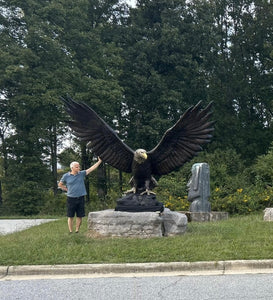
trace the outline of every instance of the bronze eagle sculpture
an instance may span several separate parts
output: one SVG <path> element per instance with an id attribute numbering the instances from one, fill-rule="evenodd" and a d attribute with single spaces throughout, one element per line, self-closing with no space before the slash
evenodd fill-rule
<path id="1" fill-rule="evenodd" d="M 91 147 L 94 153 L 101 158 L 104 162 L 121 171 L 128 173 L 132 173 L 132 178 L 130 181 L 133 187 L 131 191 L 135 193 L 149 193 L 158 184 L 153 176 L 158 176 L 165 175 L 178 168 L 198 154 L 202 149 L 201 145 L 208 143 L 212 139 L 213 126 L 214 122 L 210 121 L 211 115 L 211 103 L 204 109 L 201 108 L 201 102 L 187 109 L 178 120 L 175 125 L 167 130 L 156 147 L 150 151 L 142 149 L 133 150 L 120 139 L 115 131 L 101 118 L 97 114 L 94 110 L 84 103 L 75 102 L 71 97 L 61 98 L 65 105 L 66 111 L 73 119 L 67 123 L 78 138 L 82 141 L 91 142 Z"/>

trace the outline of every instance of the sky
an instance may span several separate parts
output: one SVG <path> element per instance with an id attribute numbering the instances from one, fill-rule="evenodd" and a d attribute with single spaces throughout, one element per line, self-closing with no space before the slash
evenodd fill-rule
<path id="1" fill-rule="evenodd" d="M 135 7 L 136 1 L 138 0 L 126 0 L 126 1 L 130 6 Z"/>

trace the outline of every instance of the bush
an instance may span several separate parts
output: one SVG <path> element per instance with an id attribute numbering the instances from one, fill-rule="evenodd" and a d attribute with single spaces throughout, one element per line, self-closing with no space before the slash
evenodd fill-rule
<path id="1" fill-rule="evenodd" d="M 201 152 L 200 155 L 192 160 L 177 171 L 162 177 L 159 181 L 159 187 L 156 188 L 158 200 L 164 203 L 164 205 L 172 210 L 178 210 L 183 211 L 189 209 L 190 204 L 187 199 L 188 192 L 187 183 L 191 176 L 191 168 L 194 163 L 205 162 L 209 164 L 210 168 L 210 178 L 211 196 L 209 200 L 213 206 L 213 201 L 216 201 L 213 209 L 221 210 L 222 205 L 226 206 L 227 197 L 234 194 L 236 195 L 236 191 L 243 188 L 244 190 L 248 185 L 248 178 L 246 170 L 239 155 L 233 150 L 217 150 L 212 153 Z"/>
<path id="2" fill-rule="evenodd" d="M 47 199 L 44 204 L 40 211 L 40 214 L 45 215 L 57 215 L 62 216 L 66 215 L 66 201 L 67 197 L 65 193 L 59 193 L 55 196 L 54 197 L 53 191 L 49 191 L 47 195 Z"/>
<path id="3" fill-rule="evenodd" d="M 22 215 L 26 216 L 27 215 L 33 215 L 38 214 L 46 201 L 47 196 L 47 192 L 45 190 L 41 190 L 36 182 L 30 181 L 24 183 L 24 185 L 14 186 L 12 190 L 9 191 L 7 199 L 5 203 L 6 208 L 14 214 Z"/>
<path id="4" fill-rule="evenodd" d="M 163 203 L 165 207 L 166 207 L 174 211 L 181 211 L 188 210 L 190 204 L 187 200 L 187 192 L 186 181 L 182 174 L 178 172 L 173 172 L 167 176 L 163 176 L 159 181 L 159 185 L 156 189 L 157 196 L 157 200 Z"/>
<path id="5" fill-rule="evenodd" d="M 263 189 L 257 187 L 257 186 L 253 186 L 246 189 L 237 189 L 237 191 L 224 197 L 221 196 L 221 192 L 220 188 L 216 188 L 212 194 L 211 201 L 212 206 L 212 210 L 219 211 L 226 211 L 230 214 L 244 214 L 244 215 L 263 210 L 264 209 L 273 205 L 273 188 Z"/>
<path id="6" fill-rule="evenodd" d="M 252 167 L 251 171 L 252 179 L 253 177 L 253 182 L 255 185 L 259 185 L 264 187 L 268 186 L 272 186 L 273 178 L 273 142 L 267 154 L 259 156 Z"/>
<path id="7" fill-rule="evenodd" d="M 116 205 L 116 201 L 119 197 L 120 199 L 120 193 L 117 191 L 113 189 L 109 189 L 107 195 L 106 195 L 102 198 L 99 197 L 95 188 L 91 189 L 90 190 L 90 202 L 86 204 L 86 210 L 89 211 L 96 211 L 108 209 L 114 209 Z"/>
<path id="8" fill-rule="evenodd" d="M 201 162 L 205 162 L 209 164 L 210 168 L 210 178 L 211 196 L 209 200 L 214 211 L 226 211 L 231 214 L 248 214 L 256 211 L 260 211 L 265 208 L 273 205 L 273 190 L 272 186 L 273 176 L 273 144 L 268 153 L 257 158 L 253 165 L 246 167 L 238 154 L 233 150 L 217 150 L 212 153 L 203 152 L 197 157 L 192 160 L 177 171 L 161 177 L 159 180 L 159 185 L 155 190 L 157 196 L 157 200 L 161 202 L 168 208 L 174 211 L 188 211 L 190 204 L 187 199 L 188 192 L 187 183 L 191 176 L 191 168 L 194 163 Z M 7 184 L 3 192 L 3 202 L 0 213 L 7 215 L 11 213 L 15 214 L 28 215 L 40 213 L 54 215 L 64 215 L 66 208 L 66 194 L 59 194 L 54 197 L 53 192 L 46 190 L 41 190 L 38 184 L 32 181 L 28 181 L 23 186 L 13 185 L 7 194 Z M 107 209 L 116 207 L 116 200 L 121 197 L 119 182 L 119 175 L 117 171 L 110 170 L 108 173 L 109 179 L 107 194 L 103 197 L 99 197 L 97 193 L 96 178 L 95 174 L 90 174 L 90 202 L 86 204 L 86 212 Z M 124 191 L 130 188 L 128 182 L 130 175 L 123 174 L 123 189 Z"/>

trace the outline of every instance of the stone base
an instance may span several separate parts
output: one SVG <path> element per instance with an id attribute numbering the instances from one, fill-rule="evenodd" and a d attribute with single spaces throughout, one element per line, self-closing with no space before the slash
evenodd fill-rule
<path id="1" fill-rule="evenodd" d="M 88 217 L 88 228 L 90 237 L 132 237 L 145 238 L 178 235 L 185 233 L 187 226 L 187 219 L 186 215 L 166 209 L 163 213 L 149 212 L 131 212 L 108 210 L 92 212 L 89 212 Z"/>
<path id="2" fill-rule="evenodd" d="M 190 222 L 192 221 L 195 222 L 205 222 L 214 221 L 227 220 L 228 218 L 228 212 L 219 212 L 213 211 L 215 212 L 179 212 L 184 214 L 188 217 L 188 221 Z"/>
<path id="3" fill-rule="evenodd" d="M 115 211 L 137 212 L 163 212 L 164 208 L 164 207 L 163 203 L 157 201 L 156 196 L 155 194 L 149 194 L 151 195 L 144 194 L 142 195 L 138 193 L 128 193 L 121 198 L 117 200 L 117 205 L 115 209 Z"/>
<path id="4" fill-rule="evenodd" d="M 264 211 L 264 221 L 273 221 L 273 208 L 266 208 Z"/>
<path id="5" fill-rule="evenodd" d="M 187 228 L 188 219 L 186 215 L 181 213 L 172 211 L 167 208 L 165 208 L 163 214 L 162 212 L 163 225 L 164 229 L 163 227 L 164 232 L 163 233 L 164 236 L 172 236 L 184 234 Z"/>

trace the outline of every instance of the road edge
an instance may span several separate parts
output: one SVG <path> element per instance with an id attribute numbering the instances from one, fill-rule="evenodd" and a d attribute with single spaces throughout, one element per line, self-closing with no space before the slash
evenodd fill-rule
<path id="1" fill-rule="evenodd" d="M 26 278 L 35 277 L 54 277 L 58 276 L 65 277 L 75 277 L 90 276 L 94 277 L 111 276 L 121 276 L 128 275 L 135 276 L 139 275 L 144 276 L 152 276 L 156 274 L 160 276 L 168 275 L 172 274 L 176 276 L 205 275 L 218 275 L 260 273 L 273 273 L 273 260 L 230 260 L 226 261 L 211 261 L 189 262 L 173 262 L 167 263 L 163 262 L 149 263 L 135 263 L 113 264 L 84 264 L 62 265 L 30 265 L 8 266 L 0 266 L 0 280 L 7 280 L 10 278 L 18 278 L 22 277 Z"/>

